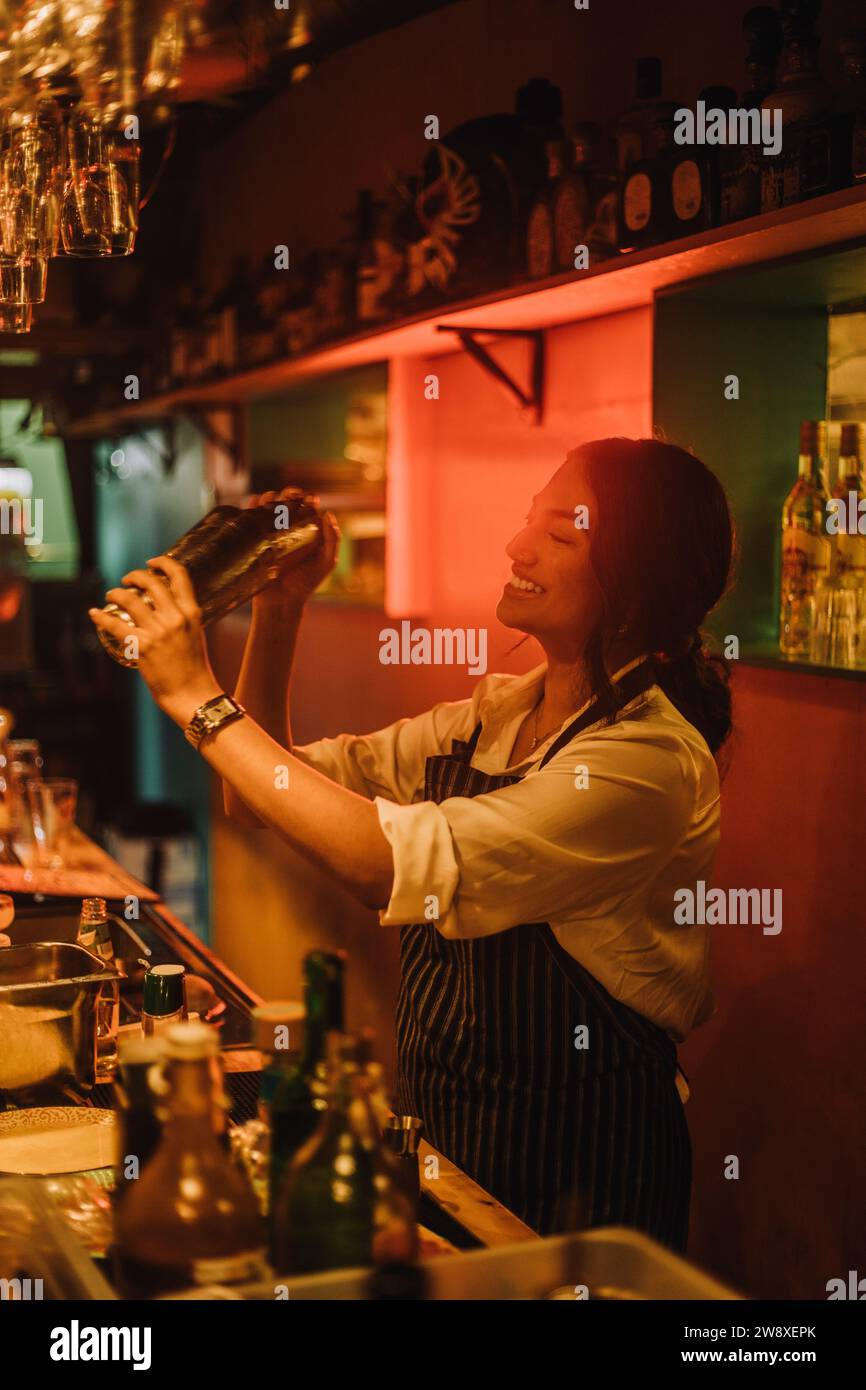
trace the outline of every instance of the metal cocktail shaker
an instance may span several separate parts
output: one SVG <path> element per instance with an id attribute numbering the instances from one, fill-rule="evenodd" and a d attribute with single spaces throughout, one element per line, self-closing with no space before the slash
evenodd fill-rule
<path id="1" fill-rule="evenodd" d="M 320 512 L 301 494 L 291 498 L 244 510 L 226 504 L 213 509 L 165 552 L 188 570 L 204 625 L 223 616 L 262 590 L 289 555 L 303 560 L 322 540 Z M 125 641 L 99 629 L 99 638 L 111 656 L 122 665 L 137 668 L 138 658 L 127 654 Z M 102 610 L 134 626 L 132 618 L 121 606 L 110 601 Z M 147 594 L 131 589 L 149 603 Z"/>

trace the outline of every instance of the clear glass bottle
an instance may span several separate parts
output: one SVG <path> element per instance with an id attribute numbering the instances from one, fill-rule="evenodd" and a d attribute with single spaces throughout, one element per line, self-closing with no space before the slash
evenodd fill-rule
<path id="1" fill-rule="evenodd" d="M 218 1057 L 219 1039 L 215 1030 L 199 1022 L 177 1024 L 165 1034 L 167 1100 L 162 1141 L 135 1184 L 131 1184 L 116 1216 L 115 1266 L 119 1288 L 125 1297 L 145 1298 L 198 1285 L 241 1283 L 259 1278 L 265 1273 L 264 1228 L 256 1198 L 243 1172 L 228 1155 L 214 1132 L 214 1065 Z"/>
<path id="2" fill-rule="evenodd" d="M 861 534 L 859 528 L 861 504 L 866 504 L 866 488 L 864 484 L 862 448 L 863 427 L 857 422 L 842 423 L 836 480 L 830 496 L 841 503 L 841 523 L 837 532 L 831 532 L 831 573 L 843 588 L 862 589 L 866 586 L 866 534 Z"/>
<path id="3" fill-rule="evenodd" d="M 826 424 L 822 421 L 804 421 L 801 426 L 798 478 L 785 500 L 782 511 L 782 553 L 779 645 L 782 654 L 793 659 L 808 660 L 812 630 L 815 620 L 815 598 L 818 581 L 829 574 L 830 562 L 830 539 L 826 529 L 826 505 L 828 498 L 824 475 L 826 454 Z"/>
<path id="4" fill-rule="evenodd" d="M 98 896 L 82 899 L 76 943 L 108 963 L 114 964 L 115 956 L 107 910 L 106 901 Z"/>

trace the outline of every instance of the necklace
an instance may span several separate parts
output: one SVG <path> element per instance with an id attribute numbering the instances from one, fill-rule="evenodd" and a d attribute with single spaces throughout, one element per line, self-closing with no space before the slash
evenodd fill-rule
<path id="1" fill-rule="evenodd" d="M 538 722 L 541 705 L 543 702 L 543 694 L 535 706 L 533 729 L 533 737 L 529 752 L 532 753 L 554 730 L 557 726 L 553 726 L 543 734 L 539 735 L 538 730 Z"/>

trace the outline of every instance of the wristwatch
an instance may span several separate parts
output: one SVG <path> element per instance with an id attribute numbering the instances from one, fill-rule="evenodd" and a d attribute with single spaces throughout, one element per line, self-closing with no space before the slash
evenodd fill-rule
<path id="1" fill-rule="evenodd" d="M 245 709 L 229 695 L 223 693 L 208 701 L 198 708 L 184 730 L 184 735 L 194 748 L 198 749 L 205 738 L 246 715 Z"/>

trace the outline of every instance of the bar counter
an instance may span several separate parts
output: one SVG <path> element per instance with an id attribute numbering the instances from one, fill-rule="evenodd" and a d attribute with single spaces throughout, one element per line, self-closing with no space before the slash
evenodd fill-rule
<path id="1" fill-rule="evenodd" d="M 7 932 L 13 946 L 49 941 L 75 942 L 81 900 L 64 890 L 106 893 L 114 931 L 130 936 L 128 944 L 120 948 L 154 964 L 183 964 L 187 973 L 188 1003 L 219 1026 L 226 1093 L 230 1103 L 229 1126 L 239 1125 L 255 1117 L 262 1056 L 250 1043 L 250 1010 L 263 1001 L 157 897 L 79 830 L 75 830 L 62 876 L 54 876 L 54 893 L 16 893 L 16 919 Z M 424 1252 L 428 1254 L 510 1245 L 540 1237 L 444 1156 L 422 1140 L 419 1158 L 422 1188 L 420 1218 Z M 130 981 L 122 990 L 119 1035 L 138 1030 L 141 993 Z M 114 1109 L 112 1086 L 98 1083 L 81 1104 Z M 10 890 L 21 871 L 3 866 L 5 887 Z M 30 880 L 30 886 L 51 887 L 51 877 Z"/>

